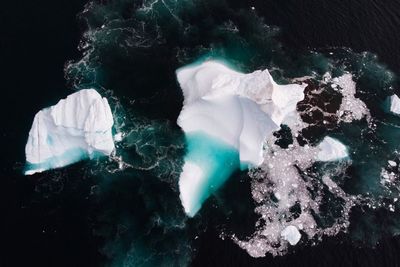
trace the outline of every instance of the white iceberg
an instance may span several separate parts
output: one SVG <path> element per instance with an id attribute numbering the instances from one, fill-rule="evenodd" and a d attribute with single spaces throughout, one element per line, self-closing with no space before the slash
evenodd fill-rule
<path id="1" fill-rule="evenodd" d="M 395 114 L 400 114 L 400 99 L 397 95 L 393 95 L 389 97 L 390 101 L 390 112 L 394 113 Z"/>
<path id="2" fill-rule="evenodd" d="M 187 215 L 194 216 L 200 208 L 204 200 L 221 186 L 224 182 L 239 165 L 243 168 L 260 165 L 263 161 L 263 141 L 296 112 L 296 104 L 304 98 L 304 86 L 295 84 L 287 85 L 277 85 L 267 70 L 246 74 L 235 71 L 217 61 L 208 61 L 201 64 L 186 66 L 177 70 L 177 78 L 184 96 L 184 104 L 177 122 L 186 134 L 188 143 L 198 142 L 202 143 L 202 147 L 188 150 L 179 183 L 181 201 Z M 199 132 L 204 136 L 204 140 L 198 138 L 192 139 L 191 136 Z M 232 155 L 232 150 L 237 153 L 237 162 Z M 221 171 L 220 166 L 221 166 L 232 171 Z M 227 153 L 220 152 L 217 148 L 222 149 Z M 216 156 L 219 152 L 220 156 Z"/>
<path id="3" fill-rule="evenodd" d="M 301 234 L 300 233 L 296 227 L 292 225 L 288 226 L 281 232 L 281 237 L 285 240 L 289 242 L 289 244 L 293 246 L 297 244 L 301 238 Z"/>
<path id="4" fill-rule="evenodd" d="M 65 166 L 76 162 L 85 158 L 92 158 L 98 155 L 110 155 L 114 149 L 114 143 L 112 133 L 113 119 L 110 107 L 106 98 L 102 98 L 100 94 L 94 89 L 84 89 L 70 95 L 65 99 L 59 101 L 56 105 L 43 109 L 36 114 L 31 128 L 25 150 L 26 155 L 27 167 L 25 174 L 29 175 L 51 169 Z"/>
<path id="5" fill-rule="evenodd" d="M 317 147 L 318 151 L 317 158 L 318 161 L 334 161 L 342 159 L 348 157 L 348 154 L 347 147 L 337 140 L 328 136 L 323 139 L 323 140 Z"/>

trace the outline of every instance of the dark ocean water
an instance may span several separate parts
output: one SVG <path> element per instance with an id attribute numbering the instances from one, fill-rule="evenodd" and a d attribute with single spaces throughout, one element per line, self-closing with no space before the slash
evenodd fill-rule
<path id="1" fill-rule="evenodd" d="M 197 219 L 188 220 L 181 210 L 176 185 L 184 151 L 183 136 L 174 122 L 181 108 L 182 97 L 175 81 L 175 69 L 200 57 L 223 58 L 244 71 L 274 67 L 279 70 L 274 74 L 278 80 L 308 75 L 312 72 L 322 75 L 326 70 L 339 71 L 341 63 L 356 74 L 361 90 L 361 96 L 375 116 L 383 121 L 385 116 L 377 107 L 387 94 L 399 91 L 395 76 L 400 73 L 400 1 L 382 1 L 322 1 L 156 1 L 152 8 L 135 13 L 143 5 L 150 7 L 150 1 L 98 1 L 79 17 L 86 1 L 5 2 L 0 12 L 0 57 L 2 84 L 1 126 L 0 131 L 3 152 L 1 156 L 1 232 L 0 266 L 312 266 L 400 266 L 400 238 L 393 236 L 399 233 L 400 215 L 386 210 L 369 211 L 364 207 L 354 207 L 349 234 L 339 234 L 314 246 L 303 244 L 285 256 L 253 259 L 230 240 L 218 238 L 222 231 L 231 231 L 245 235 L 252 234 L 255 218 L 247 173 L 237 173 L 215 198 L 211 199 Z M 93 86 L 108 96 L 118 119 L 116 125 L 128 135 L 119 146 L 120 154 L 136 167 L 134 171 L 114 172 L 116 166 L 106 160 L 95 162 L 82 162 L 69 167 L 30 177 L 21 176 L 24 160 L 24 147 L 34 114 L 42 108 L 53 104 L 78 88 Z M 356 168 L 349 171 L 354 181 L 343 185 L 350 192 L 364 193 L 375 188 L 368 175 L 362 174 Z M 348 137 L 357 130 L 341 127 L 332 133 L 346 136 L 358 149 L 361 162 L 364 157 L 364 140 Z M 385 146 L 376 145 L 377 156 L 360 165 L 360 169 L 382 159 L 390 158 L 393 152 Z M 396 131 L 382 129 L 380 134 L 384 140 L 396 140 Z M 76 49 L 81 41 L 83 51 Z M 359 54 L 366 50 L 373 54 Z"/>

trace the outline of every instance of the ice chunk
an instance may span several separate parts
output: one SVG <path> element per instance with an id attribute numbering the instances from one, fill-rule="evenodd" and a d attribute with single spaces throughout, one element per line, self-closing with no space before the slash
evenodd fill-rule
<path id="1" fill-rule="evenodd" d="M 201 194 L 199 188 L 204 186 L 202 185 L 204 173 L 201 168 L 196 164 L 189 162 L 185 162 L 182 171 L 179 182 L 179 187 L 186 189 L 181 191 L 181 196 L 182 204 L 186 213 L 190 216 L 194 216 L 200 208 L 201 204 L 197 201 L 193 201 L 202 197 L 198 195 Z"/>
<path id="2" fill-rule="evenodd" d="M 304 89 L 306 85 L 291 84 L 287 85 L 277 85 L 268 71 L 269 70 L 258 70 L 248 74 L 244 74 L 233 70 L 221 63 L 216 61 L 207 61 L 199 65 L 194 65 L 186 66 L 177 70 L 177 78 L 182 90 L 184 97 L 184 105 L 187 105 L 202 98 L 207 99 L 215 98 L 226 95 L 232 95 L 241 96 L 250 99 L 258 104 L 261 109 L 271 117 L 275 124 L 279 125 L 283 122 L 285 118 L 295 112 L 297 103 L 304 99 Z"/>
<path id="3" fill-rule="evenodd" d="M 397 165 L 398 164 L 394 161 L 390 160 L 388 160 L 389 165 L 392 167 L 396 167 Z"/>
<path id="4" fill-rule="evenodd" d="M 296 245 L 299 241 L 301 239 L 301 235 L 297 228 L 295 226 L 291 225 L 289 226 L 287 226 L 281 233 L 281 237 L 289 242 L 290 245 Z"/>
<path id="5" fill-rule="evenodd" d="M 400 114 L 400 99 L 397 95 L 394 95 L 390 96 L 390 112 L 394 113 L 395 114 Z"/>
<path id="6" fill-rule="evenodd" d="M 123 138 L 123 133 L 121 132 L 119 132 L 114 135 L 114 140 L 117 142 L 121 142 Z"/>
<path id="7" fill-rule="evenodd" d="M 342 144 L 342 143 L 335 139 L 327 136 L 323 140 L 317 147 L 319 151 L 317 155 L 317 160 L 322 161 L 333 161 L 342 159 L 348 157 L 348 154 L 346 146 Z"/>
<path id="8" fill-rule="evenodd" d="M 197 148 L 198 152 L 190 149 L 185 159 L 185 164 L 180 179 L 180 197 L 186 213 L 190 216 L 194 216 L 209 195 L 220 187 L 233 171 L 240 167 L 244 169 L 253 166 L 259 166 L 263 161 L 263 142 L 274 131 L 278 129 L 280 124 L 296 112 L 296 103 L 304 98 L 304 87 L 296 84 L 290 85 L 277 85 L 267 70 L 245 74 L 232 70 L 220 62 L 208 61 L 201 64 L 187 66 L 177 70 L 177 79 L 181 87 L 184 97 L 184 105 L 177 121 L 178 125 L 182 128 L 186 135 L 200 133 L 218 144 L 214 146 L 207 145 L 203 148 Z M 225 151 L 236 150 L 241 164 L 227 164 L 233 158 L 215 155 L 221 154 L 216 147 L 224 147 Z M 196 158 L 202 158 L 203 162 L 194 164 L 189 158 L 196 154 Z M 221 173 L 221 165 L 226 172 Z M 196 142 L 207 143 L 200 139 Z M 214 159 L 214 163 L 205 159 Z M 213 182 L 214 178 L 219 182 Z"/>
<path id="9" fill-rule="evenodd" d="M 31 128 L 25 149 L 27 165 L 25 174 L 29 175 L 39 172 L 54 168 L 62 167 L 88 157 L 90 158 L 100 155 L 109 155 L 114 149 L 114 144 L 112 134 L 113 119 L 110 107 L 106 98 L 102 98 L 96 90 L 92 89 L 84 89 L 70 95 L 65 99 L 61 100 L 55 105 L 40 111 L 36 114 Z"/>

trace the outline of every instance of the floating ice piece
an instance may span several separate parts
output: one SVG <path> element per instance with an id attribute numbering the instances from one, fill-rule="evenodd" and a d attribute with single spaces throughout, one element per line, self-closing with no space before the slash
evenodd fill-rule
<path id="1" fill-rule="evenodd" d="M 346 146 L 342 144 L 342 143 L 335 139 L 327 136 L 323 140 L 317 147 L 319 151 L 317 155 L 317 160 L 320 161 L 334 161 L 342 159 L 348 157 L 348 154 Z"/>
<path id="2" fill-rule="evenodd" d="M 388 160 L 389 165 L 392 167 L 396 167 L 397 165 L 398 164 L 394 161 L 390 160 Z"/>
<path id="3" fill-rule="evenodd" d="M 327 77 L 327 81 L 331 81 L 335 85 L 340 87 L 340 92 L 342 95 L 342 102 L 338 111 L 337 110 L 337 115 L 339 118 L 339 120 L 344 122 L 349 123 L 355 120 L 360 120 L 365 117 L 370 122 L 371 118 L 370 112 L 365 103 L 360 99 L 356 95 L 356 83 L 353 79 L 353 75 L 349 73 L 346 73 L 342 76 L 331 79 L 331 73 L 327 73 L 323 76 Z"/>
<path id="4" fill-rule="evenodd" d="M 400 114 L 400 99 L 397 95 L 394 95 L 390 96 L 390 112 L 394 113 L 395 114 Z"/>
<path id="5" fill-rule="evenodd" d="M 118 142 L 122 141 L 123 137 L 123 133 L 121 132 L 119 132 L 114 135 L 114 139 L 117 143 Z"/>
<path id="6" fill-rule="evenodd" d="M 220 62 L 208 61 L 201 64 L 187 66 L 177 70 L 177 78 L 184 96 L 184 105 L 177 121 L 178 125 L 182 128 L 186 135 L 189 147 L 185 162 L 179 183 L 181 202 L 188 216 L 194 216 L 206 199 L 225 182 L 228 177 L 239 167 L 243 169 L 253 166 L 259 166 L 263 161 L 263 141 L 275 131 L 279 129 L 279 125 L 296 112 L 296 104 L 304 98 L 304 86 L 295 84 L 289 85 L 277 85 L 267 70 L 245 74 L 232 70 Z M 194 147 L 195 142 L 202 144 Z M 234 154 L 238 157 L 236 161 Z M 198 137 L 203 135 L 203 139 Z"/>
<path id="7" fill-rule="evenodd" d="M 92 158 L 98 155 L 110 155 L 114 149 L 114 145 L 112 133 L 113 119 L 110 107 L 106 98 L 102 98 L 96 90 L 92 89 L 84 89 L 70 95 L 65 99 L 60 100 L 56 105 L 43 109 L 36 114 L 31 128 L 25 149 L 27 165 L 25 174 L 29 175 L 51 169 L 65 166 L 76 162 L 85 158 Z"/>
<path id="8" fill-rule="evenodd" d="M 295 245 L 298 243 L 301 238 L 301 234 L 295 226 L 291 225 L 289 226 L 287 226 L 281 233 L 281 237 L 289 242 L 289 244 L 294 246 Z"/>

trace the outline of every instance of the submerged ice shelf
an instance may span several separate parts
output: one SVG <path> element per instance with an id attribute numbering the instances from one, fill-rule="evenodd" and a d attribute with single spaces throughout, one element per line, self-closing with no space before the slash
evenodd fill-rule
<path id="1" fill-rule="evenodd" d="M 65 166 L 76 162 L 86 158 L 92 158 L 101 155 L 110 155 L 114 149 L 114 143 L 112 135 L 113 118 L 110 107 L 106 98 L 102 98 L 100 94 L 94 89 L 84 89 L 70 95 L 65 99 L 60 100 L 56 105 L 43 109 L 36 114 L 31 128 L 25 150 L 27 164 L 25 174 L 29 175 L 51 169 Z"/>
<path id="2" fill-rule="evenodd" d="M 280 85 L 276 84 L 267 70 L 246 74 L 235 71 L 216 61 L 206 61 L 205 63 L 186 66 L 177 70 L 177 79 L 184 94 L 184 104 L 177 121 L 185 133 L 188 145 L 188 149 L 179 182 L 180 196 L 183 207 L 188 216 L 194 216 L 198 211 L 205 200 L 226 181 L 233 172 L 240 168 L 245 169 L 252 166 L 259 166 L 263 161 L 263 141 L 281 126 L 286 120 L 290 120 L 296 109 L 296 104 L 304 98 L 304 86 L 296 84 L 286 85 Z"/>

